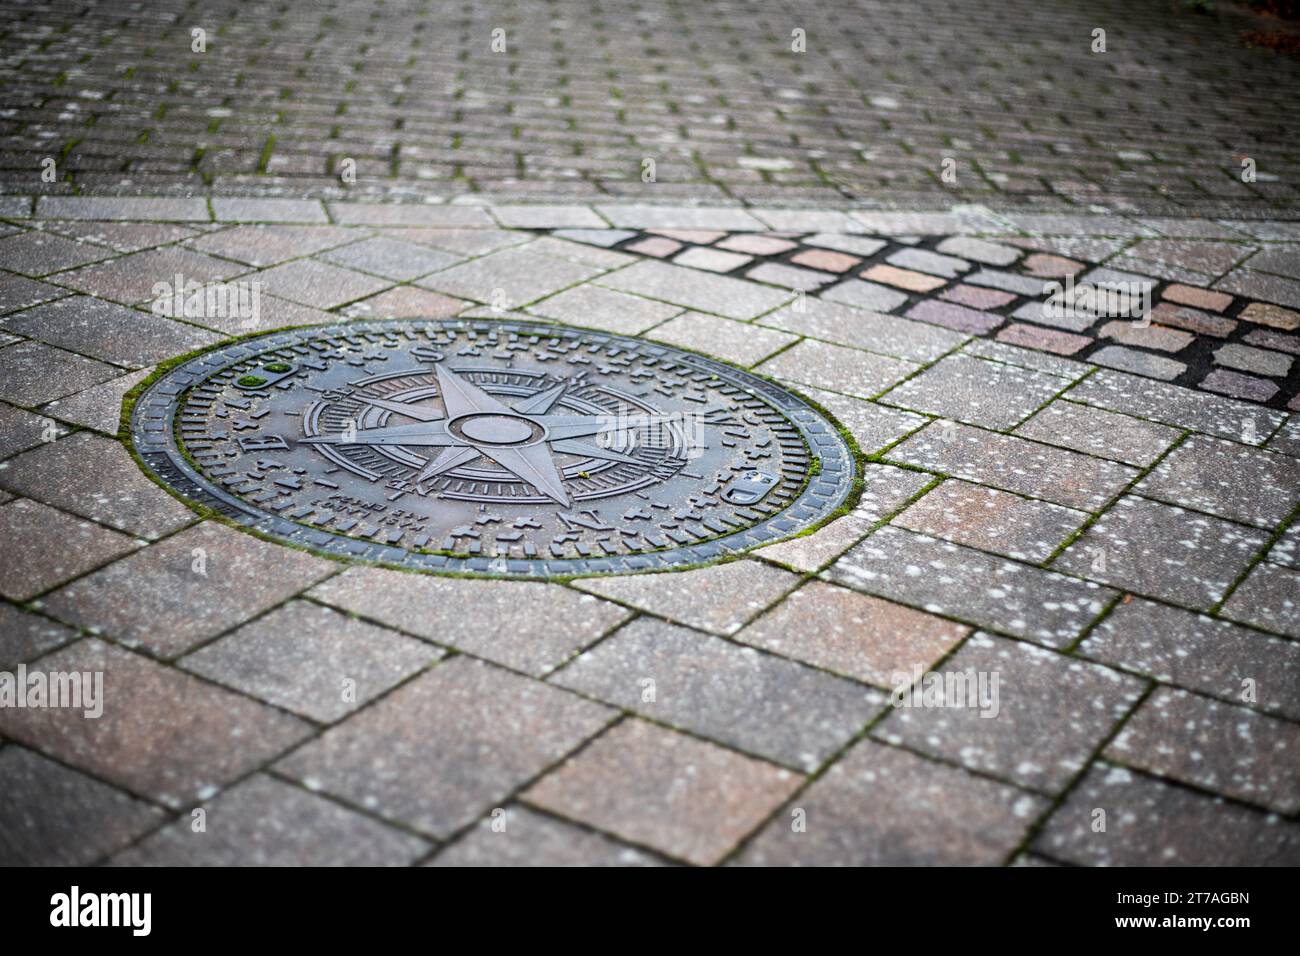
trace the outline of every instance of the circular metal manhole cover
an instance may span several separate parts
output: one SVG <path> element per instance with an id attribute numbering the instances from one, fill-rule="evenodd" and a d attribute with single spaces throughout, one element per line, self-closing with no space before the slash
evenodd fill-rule
<path id="1" fill-rule="evenodd" d="M 627 572 L 695 564 L 784 538 L 828 518 L 848 497 L 855 473 L 851 450 L 828 420 L 793 394 L 740 369 L 659 344 L 567 327 L 504 320 L 375 321 L 288 330 L 214 349 L 171 369 L 143 391 L 133 410 L 130 436 L 146 467 L 183 496 L 275 539 L 332 554 L 422 569 L 531 576 Z"/>

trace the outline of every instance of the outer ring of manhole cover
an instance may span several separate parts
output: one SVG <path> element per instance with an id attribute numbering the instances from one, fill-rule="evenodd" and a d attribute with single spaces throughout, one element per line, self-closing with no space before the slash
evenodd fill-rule
<path id="1" fill-rule="evenodd" d="M 709 358 L 647 341 L 565 326 L 482 319 L 370 321 L 297 328 L 246 339 L 201 354 L 165 372 L 139 394 L 131 416 L 131 441 L 147 469 L 183 497 L 275 540 L 336 556 L 431 571 L 536 577 L 660 570 L 703 563 L 792 536 L 829 518 L 851 494 L 857 470 L 850 447 L 831 422 L 798 396 L 760 377 Z"/>

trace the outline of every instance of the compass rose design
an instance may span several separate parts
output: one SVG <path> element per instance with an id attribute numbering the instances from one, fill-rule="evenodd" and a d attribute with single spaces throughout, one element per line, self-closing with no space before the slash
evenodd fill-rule
<path id="1" fill-rule="evenodd" d="M 508 405 L 439 363 L 435 368 L 443 412 L 422 405 L 357 394 L 358 400 L 411 420 L 407 423 L 391 424 L 345 433 L 300 438 L 303 444 L 379 446 L 400 446 L 429 450 L 426 462 L 412 481 L 419 489 L 429 480 L 484 456 L 552 500 L 566 507 L 573 505 L 553 455 L 562 453 L 636 465 L 646 464 L 636 458 L 588 439 L 673 422 L 674 415 L 615 416 L 556 414 L 551 411 L 569 386 L 564 382 Z"/>

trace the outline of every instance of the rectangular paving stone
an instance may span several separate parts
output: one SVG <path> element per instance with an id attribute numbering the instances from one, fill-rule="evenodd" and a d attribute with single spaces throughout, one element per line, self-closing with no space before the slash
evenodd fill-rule
<path id="1" fill-rule="evenodd" d="M 866 398 L 876 395 L 902 379 L 919 367 L 914 363 L 877 355 L 873 353 L 826 343 L 806 338 L 759 366 L 757 371 L 776 378 Z"/>
<path id="2" fill-rule="evenodd" d="M 1300 336 L 1293 336 L 1270 331 L 1257 329 L 1249 332 L 1243 337 L 1243 341 L 1259 348 L 1285 352 L 1291 355 L 1300 355 Z"/>
<path id="3" fill-rule="evenodd" d="M 596 211 L 616 227 L 638 229 L 691 229 L 764 231 L 769 227 L 741 208 L 713 206 L 670 206 L 627 204 L 603 204 L 595 207 Z"/>
<path id="4" fill-rule="evenodd" d="M 60 427 L 45 416 L 36 414 L 4 404 L 0 404 L 0 459 L 4 459 L 58 438 L 67 433 L 67 429 Z"/>
<path id="5" fill-rule="evenodd" d="M 837 518 L 810 534 L 803 534 L 779 543 L 757 549 L 754 554 L 797 571 L 808 572 L 818 570 L 865 536 L 871 527 L 871 522 L 855 513 Z"/>
<path id="6" fill-rule="evenodd" d="M 1293 331 L 1300 328 L 1300 313 L 1268 303 L 1252 302 L 1237 315 L 1240 320 L 1267 326 L 1284 331 Z"/>
<path id="7" fill-rule="evenodd" d="M 37 614 L 28 612 L 6 603 L 0 603 L 0 668 L 10 669 L 13 665 L 30 659 L 77 638 L 76 632 Z"/>
<path id="8" fill-rule="evenodd" d="M 1094 765 L 1047 821 L 1034 842 L 1035 849 L 1054 858 L 1086 866 L 1300 866 L 1300 828 L 1273 815 L 1257 812 L 1103 762 Z M 1094 826 L 1096 809 L 1106 810 L 1106 830 L 1098 831 Z"/>
<path id="9" fill-rule="evenodd" d="M 206 224 L 181 225 L 174 223 L 145 221 L 141 222 L 65 221 L 46 223 L 46 228 L 72 238 L 101 245 L 120 253 L 128 253 L 180 241 L 205 234 L 210 227 Z"/>
<path id="10" fill-rule="evenodd" d="M 0 539 L 6 543 L 0 550 L 0 594 L 14 600 L 24 601 L 134 549 L 137 543 L 126 536 L 33 501 L 19 499 L 0 506 Z"/>
<path id="11" fill-rule="evenodd" d="M 509 228 L 556 228 L 601 229 L 606 226 L 605 221 L 588 207 L 576 205 L 557 206 L 553 205 L 540 206 L 517 204 L 503 204 L 490 207 L 491 215 L 503 226 Z"/>
<path id="12" fill-rule="evenodd" d="M 211 219 L 206 200 L 202 198 L 166 198 L 87 196 L 70 197 L 58 196 L 40 196 L 37 201 L 36 216 L 44 219 L 135 220 L 165 222 L 170 221 L 185 222 L 190 221 L 207 222 Z"/>
<path id="13" fill-rule="evenodd" d="M 1278 633 L 1300 638 L 1300 571 L 1267 562 L 1260 562 L 1247 578 L 1234 592 L 1221 611 L 1224 616 Z"/>
<path id="14" fill-rule="evenodd" d="M 1163 299 L 1193 308 L 1217 312 L 1222 312 L 1232 303 L 1232 296 L 1207 289 L 1175 283 L 1167 286 L 1161 294 Z"/>
<path id="15" fill-rule="evenodd" d="M 469 832 L 440 852 L 428 865 L 438 867 L 649 867 L 666 865 L 657 857 L 603 835 L 518 804 L 510 804 L 499 817 L 483 819 Z"/>
<path id="16" fill-rule="evenodd" d="M 1285 377 L 1289 372 L 1294 361 L 1289 355 L 1237 343 L 1228 343 L 1214 350 L 1214 360 L 1216 364 L 1260 375 L 1274 377 Z"/>
<path id="17" fill-rule="evenodd" d="M 1194 435 L 1176 449 L 1134 488 L 1136 492 L 1145 496 L 1268 529 L 1273 528 L 1289 514 L 1300 500 L 1300 460 L 1287 456 L 1215 438 Z"/>
<path id="18" fill-rule="evenodd" d="M 1024 786 L 1049 793 L 1060 792 L 1087 763 L 1096 749 L 1140 697 L 1146 682 L 1099 665 L 1088 664 L 1021 642 L 976 633 L 937 672 L 967 675 L 965 699 L 944 700 L 942 706 L 900 706 L 898 700 L 909 701 L 913 698 L 895 694 L 890 715 L 873 729 L 872 735 L 894 745 L 903 745 Z M 979 676 L 984 677 L 987 697 L 982 699 L 977 690 Z M 993 675 L 997 675 L 998 689 L 992 692 Z"/>
<path id="19" fill-rule="evenodd" d="M 1241 267 L 1232 271 L 1215 283 L 1214 289 L 1234 293 L 1292 308 L 1300 308 L 1300 280 L 1260 272 L 1248 267 Z"/>
<path id="20" fill-rule="evenodd" d="M 636 235 L 633 231 L 625 230 L 585 228 L 565 229 L 558 230 L 553 234 L 559 238 L 606 247 L 611 247 Z"/>
<path id="21" fill-rule="evenodd" d="M 370 296 L 390 286 L 390 281 L 319 261 L 303 259 L 272 267 L 247 277 L 248 281 L 261 283 L 263 291 L 301 304 L 321 309 L 329 309 Z"/>
<path id="22" fill-rule="evenodd" d="M 641 255 L 652 256 L 658 258 L 666 258 L 676 253 L 683 248 L 683 244 L 676 240 L 661 236 L 651 236 L 630 244 L 623 248 Z"/>
<path id="23" fill-rule="evenodd" d="M 318 223 L 325 224 L 329 222 L 322 204 L 317 200 L 278 198 L 242 198 L 213 196 L 212 201 L 213 212 L 217 221 L 296 223 Z"/>
<path id="24" fill-rule="evenodd" d="M 881 529 L 842 556 L 822 577 L 849 587 L 969 623 L 1055 647 L 1067 646 L 1102 610 L 1114 593 L 1109 589 L 890 526 Z"/>
<path id="25" fill-rule="evenodd" d="M 821 299 L 876 312 L 888 312 L 908 301 L 908 294 L 882 285 L 857 279 L 846 279 L 820 292 Z"/>
<path id="26" fill-rule="evenodd" d="M 936 248 L 939 253 L 996 266 L 1004 267 L 1013 264 L 1022 254 L 1021 250 L 1008 246 L 973 237 L 955 236 L 943 240 Z"/>
<path id="27" fill-rule="evenodd" d="M 960 354 L 948 356 L 895 388 L 881 398 L 884 403 L 985 427 L 999 429 L 1011 428 L 1072 383 L 1071 379 Z"/>
<path id="28" fill-rule="evenodd" d="M 754 256 L 766 256 L 780 254 L 796 247 L 796 243 L 787 239 L 766 235 L 746 233 L 738 233 L 716 243 L 717 248 Z"/>
<path id="29" fill-rule="evenodd" d="M 1200 388 L 1235 398 L 1258 402 L 1266 402 L 1272 399 L 1279 389 L 1275 383 L 1253 376 L 1222 369 L 1216 369 L 1204 377 L 1199 384 Z"/>
<path id="30" fill-rule="evenodd" d="M 978 310 L 985 311 L 1002 307 L 1017 298 L 1014 294 L 988 288 L 959 284 L 940 292 L 941 299 Z"/>
<path id="31" fill-rule="evenodd" d="M 860 273 L 862 279 L 897 287 L 913 293 L 928 293 L 946 284 L 946 280 L 919 272 L 884 264 L 876 264 Z"/>
<path id="32" fill-rule="evenodd" d="M 645 337 L 715 356 L 729 362 L 748 367 L 798 340 L 796 336 L 772 329 L 759 327 L 697 312 L 686 312 L 650 330 Z"/>
<path id="33" fill-rule="evenodd" d="M 955 256 L 939 254 L 925 249 L 907 248 L 894 253 L 887 257 L 886 261 L 891 265 L 902 268 L 950 279 L 955 278 L 971 268 L 971 263 Z"/>
<path id="34" fill-rule="evenodd" d="M 454 315 L 467 307 L 470 303 L 412 286 L 397 286 L 369 298 L 358 301 L 345 308 L 344 315 L 353 318 L 442 318 Z M 329 321 L 328 313 L 321 321 Z"/>
<path id="35" fill-rule="evenodd" d="M 531 305 L 527 311 L 569 324 L 598 329 L 624 335 L 636 335 L 682 312 L 681 307 L 584 283 Z"/>
<path id="36" fill-rule="evenodd" d="M 844 345 L 920 362 L 931 361 L 959 346 L 967 338 L 958 333 L 902 318 L 817 299 L 806 299 L 800 308 L 798 303 L 784 307 L 758 320 L 761 325 Z"/>
<path id="37" fill-rule="evenodd" d="M 1099 316 L 1095 312 L 1071 306 L 1061 297 L 1054 296 L 1043 302 L 1033 301 L 1027 302 L 1018 307 L 1011 313 L 1011 318 L 1071 333 L 1077 333 L 1089 330 L 1096 322 Z"/>
<path id="38" fill-rule="evenodd" d="M 1087 511 L 1096 511 L 1103 507 L 1137 475 L 1137 469 L 1074 452 L 956 423 L 932 423 L 887 452 L 887 458 L 902 463 Z"/>
<path id="39" fill-rule="evenodd" d="M 1043 279 L 990 269 L 981 269 L 962 277 L 964 282 L 980 286 L 985 286 L 1021 295 L 1032 296 L 1040 296 L 1045 292 Z"/>
<path id="40" fill-rule="evenodd" d="M 997 336 L 998 341 L 1050 352 L 1061 355 L 1072 355 L 1093 344 L 1091 338 L 1051 329 L 1043 328 L 1021 323 L 1014 323 L 1002 329 Z"/>
<path id="41" fill-rule="evenodd" d="M 536 675 L 546 674 L 574 654 L 626 620 L 631 614 L 623 608 L 556 584 L 427 576 L 369 567 L 355 567 L 311 590 L 313 598 L 415 635 Z"/>
<path id="42" fill-rule="evenodd" d="M 176 809 L 203 798 L 214 789 L 245 775 L 303 739 L 310 729 L 305 722 L 131 652 L 95 639 L 85 639 L 40 659 L 29 667 L 45 673 L 103 673 L 104 713 L 96 719 L 85 719 L 83 711 L 64 708 L 0 708 L 0 731 L 56 759 L 113 784 Z"/>
<path id="43" fill-rule="evenodd" d="M 1300 808 L 1300 762 L 1294 758 L 1300 749 L 1300 725 L 1187 692 L 1160 687 L 1147 699 L 1105 751 L 1106 757 L 1153 773 L 1290 815 Z"/>
<path id="44" fill-rule="evenodd" d="M 182 284 L 222 282 L 249 271 L 245 265 L 174 246 L 137 252 L 57 275 L 58 284 L 88 294 L 130 305 L 152 302 L 159 297 L 158 286 L 165 283 L 169 290 L 175 285 L 177 274 L 182 277 Z"/>
<path id="45" fill-rule="evenodd" d="M 320 253 L 318 258 L 343 267 L 398 281 L 407 281 L 462 261 L 461 257 L 424 246 L 385 236 L 377 236 Z"/>
<path id="46" fill-rule="evenodd" d="M 932 299 L 928 299 L 918 303 L 905 313 L 908 318 L 963 332 L 975 334 L 984 334 L 1001 325 L 1006 319 L 1002 316 L 959 305 Z"/>
<path id="47" fill-rule="evenodd" d="M 1090 353 L 1087 357 L 1089 362 L 1115 369 L 1165 381 L 1171 381 L 1186 371 L 1187 367 L 1185 363 L 1122 346 L 1110 345 Z"/>
<path id="48" fill-rule="evenodd" d="M 1177 429 L 1099 408 L 1059 399 L 1042 409 L 1014 430 L 1015 435 L 1144 468 L 1157 459 L 1181 435 Z"/>
<path id="49" fill-rule="evenodd" d="M 495 223 L 485 208 L 470 206 L 456 206 L 429 204 L 330 202 L 328 206 L 330 214 L 335 222 L 346 225 L 404 226 L 445 228 L 454 227 L 494 227 Z"/>
<path id="50" fill-rule="evenodd" d="M 823 249 L 813 249 L 796 254 L 790 259 L 793 263 L 813 269 L 835 273 L 842 273 L 848 271 L 861 263 L 861 258 L 842 253 Z"/>
<path id="51" fill-rule="evenodd" d="M 1172 305 L 1167 302 L 1161 302 L 1154 307 L 1150 314 L 1151 321 L 1161 326 L 1185 330 L 1196 334 L 1222 338 L 1232 333 L 1238 325 L 1236 320 L 1212 314 L 1186 306 Z"/>
<path id="52" fill-rule="evenodd" d="M 1098 330 L 1099 336 L 1117 341 L 1123 344 L 1170 353 L 1179 352 L 1194 341 L 1194 336 L 1181 330 L 1164 328 L 1154 324 L 1147 327 L 1140 326 L 1132 321 L 1120 319 L 1107 322 Z"/>
<path id="53" fill-rule="evenodd" d="M 836 277 L 828 273 L 819 272 L 779 263 L 767 262 L 747 271 L 745 277 L 756 282 L 766 283 L 797 291 L 812 292 L 834 281 Z"/>
<path id="54" fill-rule="evenodd" d="M 0 314 L 10 312 L 48 301 L 54 300 L 68 294 L 68 290 L 40 281 L 16 275 L 0 274 Z"/>
<path id="55" fill-rule="evenodd" d="M 1053 567 L 1137 593 L 1162 599 L 1190 608 L 1207 609 L 1223 597 L 1228 588 L 1264 544 L 1268 536 L 1242 526 L 1135 496 L 1124 496 L 1054 561 Z"/>
<path id="56" fill-rule="evenodd" d="M 1084 362 L 992 339 L 976 337 L 968 341 L 961 349 L 964 353 L 1025 368 L 1043 371 L 1056 375 L 1079 379 L 1087 373 L 1095 371 L 1095 367 Z"/>
<path id="57" fill-rule="evenodd" d="M 0 348 L 0 398 L 17 404 L 33 406 L 43 404 L 106 381 L 121 374 L 121 369 L 40 343 L 23 341 Z"/>
<path id="58" fill-rule="evenodd" d="M 42 411 L 62 421 L 82 426 L 115 436 L 120 429 L 123 400 L 126 393 L 150 374 L 153 369 L 144 368 L 44 405 Z"/>
<path id="59" fill-rule="evenodd" d="M 795 801 L 807 814 L 807 831 L 794 832 L 789 814 L 779 812 L 738 857 L 739 864 L 757 866 L 946 866 L 999 865 L 1012 853 L 1046 803 L 1041 797 L 869 740 L 863 740 Z"/>
<path id="60" fill-rule="evenodd" d="M 330 226 L 263 225 L 242 225 L 202 235 L 188 242 L 189 248 L 262 268 L 363 239 L 369 234 L 365 231 Z"/>
<path id="61" fill-rule="evenodd" d="M 752 256 L 709 248 L 697 247 L 690 247 L 673 258 L 675 264 L 717 273 L 727 273 L 752 261 Z"/>
<path id="62" fill-rule="evenodd" d="M 333 795 L 389 819 L 441 838 L 465 826 L 601 730 L 615 715 L 609 709 L 554 687 L 463 656 L 439 664 L 288 756 L 276 766 L 279 772 L 302 781 L 309 789 Z"/>
<path id="63" fill-rule="evenodd" d="M 80 242 L 43 231 L 29 231 L 6 236 L 0 239 L 0 268 L 25 275 L 38 277 L 98 261 L 113 255 L 110 250 L 87 243 Z"/>
<path id="64" fill-rule="evenodd" d="M 1227 622 L 1138 598 L 1119 603 L 1079 647 L 1080 655 L 1149 676 L 1157 680 L 1240 704 L 1250 680 L 1256 699 L 1248 705 L 1294 719 L 1300 716 L 1300 644 L 1271 637 Z"/>
<path id="65" fill-rule="evenodd" d="M 927 419 L 915 414 L 811 387 L 804 386 L 800 392 L 827 410 L 850 433 L 864 455 L 871 455 L 925 424 Z"/>
<path id="66" fill-rule="evenodd" d="M 798 787 L 802 776 L 702 741 L 637 720 L 627 720 L 600 737 L 583 751 L 533 785 L 523 796 L 528 803 L 700 866 L 717 863 Z"/>
<path id="67" fill-rule="evenodd" d="M 521 306 L 601 274 L 601 269 L 536 253 L 529 250 L 510 248 L 440 271 L 418 281 L 419 286 L 508 309 Z"/>

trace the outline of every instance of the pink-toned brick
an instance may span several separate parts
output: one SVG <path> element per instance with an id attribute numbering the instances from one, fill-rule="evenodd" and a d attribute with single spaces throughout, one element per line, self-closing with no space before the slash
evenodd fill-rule
<path id="1" fill-rule="evenodd" d="M 815 269 L 837 273 L 844 273 L 860 264 L 861 259 L 842 253 L 822 249 L 803 251 L 792 258 L 793 262 Z"/>
<path id="2" fill-rule="evenodd" d="M 758 256 L 776 255 L 796 247 L 796 243 L 785 239 L 767 235 L 747 233 L 740 233 L 715 244 L 717 248 Z"/>
<path id="3" fill-rule="evenodd" d="M 1062 355 L 1073 355 L 1090 344 L 1092 340 L 1087 337 L 1057 330 L 1016 322 L 998 333 L 997 340 L 1007 343 Z"/>
<path id="4" fill-rule="evenodd" d="M 635 252 L 640 254 L 663 258 L 673 254 L 682 248 L 682 244 L 672 239 L 656 236 L 643 239 L 626 247 L 627 251 Z"/>
<path id="5" fill-rule="evenodd" d="M 929 292 L 944 285 L 946 280 L 917 272 L 882 264 L 878 264 L 860 273 L 863 278 L 920 293 Z"/>
<path id="6" fill-rule="evenodd" d="M 1023 264 L 1025 270 L 1029 275 L 1042 278 L 1059 278 L 1068 275 L 1075 275 L 1085 268 L 1084 264 L 1061 256 L 1039 253 L 1035 253 L 1026 258 Z"/>
<path id="7" fill-rule="evenodd" d="M 1163 298 L 1176 303 L 1210 311 L 1222 312 L 1232 303 L 1232 296 L 1227 294 L 1181 284 L 1172 284 L 1163 293 Z"/>
<path id="8" fill-rule="evenodd" d="M 962 305 L 981 310 L 987 310 L 997 308 L 1010 302 L 1016 298 L 1014 294 L 996 289 L 973 286 L 965 284 L 960 284 L 941 292 L 941 298 Z"/>

